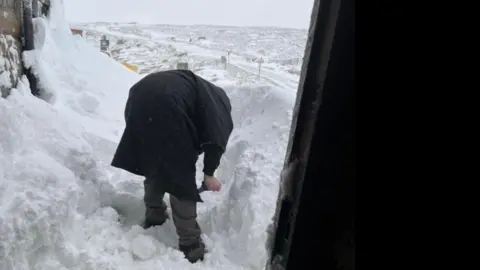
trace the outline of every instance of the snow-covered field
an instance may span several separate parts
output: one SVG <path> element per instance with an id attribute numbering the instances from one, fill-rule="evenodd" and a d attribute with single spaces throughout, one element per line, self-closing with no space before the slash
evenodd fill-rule
<path id="1" fill-rule="evenodd" d="M 64 269 L 82 270 L 189 269 L 263 269 L 268 255 L 266 244 L 268 226 L 271 222 L 279 186 L 278 182 L 288 138 L 298 76 L 285 71 L 285 65 L 274 62 L 288 56 L 286 41 L 273 45 L 263 40 L 265 66 L 273 66 L 263 77 L 255 75 L 256 64 L 244 59 L 250 50 L 261 54 L 246 36 L 261 33 L 284 40 L 286 33 L 274 34 L 267 29 L 255 30 L 227 28 L 223 33 L 244 38 L 243 47 L 232 48 L 231 65 L 226 67 L 219 61 L 225 50 L 220 41 L 193 44 L 184 39 L 200 34 L 214 40 L 211 28 L 167 27 L 111 27 L 107 25 L 87 25 L 96 34 L 87 39 L 71 35 L 59 0 L 53 0 L 50 20 L 35 19 L 35 52 L 24 55 L 26 62 L 39 77 L 44 100 L 33 97 L 25 76 L 6 99 L 0 98 L 0 270 L 23 269 L 47 270 Z M 209 252 L 203 262 L 190 264 L 176 248 L 177 236 L 171 219 L 163 227 L 144 230 L 138 226 L 144 213 L 142 179 L 108 165 L 124 128 L 123 109 L 130 86 L 142 77 L 117 62 L 123 60 L 134 62 L 149 71 L 173 68 L 184 56 L 197 73 L 223 87 L 231 98 L 235 128 L 217 175 L 224 184 L 220 193 L 201 193 L 205 203 L 199 205 L 199 222 Z M 114 59 L 98 51 L 97 40 L 103 32 L 112 39 Z M 301 47 L 292 57 L 297 58 L 304 54 Z M 302 33 L 293 39 L 301 45 Z M 198 182 L 202 178 L 199 169 Z"/>
<path id="2" fill-rule="evenodd" d="M 217 67 L 225 69 L 225 65 L 221 65 L 221 56 L 227 57 L 229 61 L 226 67 L 230 74 L 240 72 L 241 78 L 235 78 L 240 82 L 264 82 L 296 90 L 299 78 L 306 39 L 307 31 L 295 29 L 211 26 L 140 25 L 136 24 L 99 23 L 95 24 L 79 24 L 74 26 L 85 31 L 85 38 L 99 49 L 101 36 L 105 34 L 110 41 L 110 52 L 115 59 L 140 66 L 140 73 L 147 73 L 152 71 L 175 68 L 178 62 L 188 62 L 191 69 L 200 69 L 206 66 L 216 65 Z M 259 59 L 263 60 L 259 77 Z"/>

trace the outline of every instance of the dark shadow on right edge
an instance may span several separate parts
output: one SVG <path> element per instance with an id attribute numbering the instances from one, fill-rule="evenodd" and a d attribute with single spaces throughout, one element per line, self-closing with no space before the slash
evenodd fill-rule
<path id="1" fill-rule="evenodd" d="M 315 0 L 297 97 L 292 124 L 291 135 L 286 157 L 284 173 L 275 216 L 275 233 L 271 256 L 267 269 L 319 269 L 323 270 L 338 269 L 355 269 L 355 245 L 356 181 L 356 96 L 354 86 L 354 52 L 355 46 L 354 27 L 354 0 Z"/>

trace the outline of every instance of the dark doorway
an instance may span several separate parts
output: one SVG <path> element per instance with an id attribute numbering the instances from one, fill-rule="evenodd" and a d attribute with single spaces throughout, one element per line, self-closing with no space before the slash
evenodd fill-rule
<path id="1" fill-rule="evenodd" d="M 305 59 L 301 76 L 291 134 L 285 168 L 286 173 L 282 181 L 282 188 L 277 207 L 275 241 L 272 248 L 271 269 L 355 269 L 355 243 L 356 181 L 356 103 L 354 65 L 354 0 L 316 0 L 312 12 L 311 24 L 305 52 Z"/>

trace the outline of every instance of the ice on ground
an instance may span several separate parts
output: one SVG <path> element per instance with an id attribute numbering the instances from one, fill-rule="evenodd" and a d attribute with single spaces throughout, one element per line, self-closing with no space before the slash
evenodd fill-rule
<path id="1" fill-rule="evenodd" d="M 23 56 L 39 77 L 44 96 L 42 100 L 32 96 L 26 78 L 22 77 L 18 85 L 6 99 L 0 98 L 0 269 L 71 270 L 200 269 L 263 269 L 267 259 L 266 231 L 273 214 L 279 186 L 278 182 L 286 145 L 295 93 L 267 85 L 245 85 L 240 87 L 233 81 L 228 81 L 221 71 L 203 69 L 199 73 L 207 78 L 217 77 L 216 83 L 225 88 L 232 101 L 232 111 L 235 128 L 217 175 L 224 185 L 220 193 L 202 192 L 205 203 L 198 205 L 198 221 L 203 231 L 203 238 L 209 252 L 203 262 L 191 265 L 176 248 L 177 236 L 173 222 L 169 219 L 163 226 L 143 230 L 139 225 L 144 211 L 142 179 L 123 171 L 112 168 L 109 164 L 124 126 L 123 121 L 123 109 L 130 86 L 141 77 L 94 49 L 83 40 L 71 35 L 63 19 L 61 1 L 53 0 L 50 20 L 39 18 L 35 21 L 35 34 L 36 50 Z M 201 157 L 197 166 L 202 167 Z"/>

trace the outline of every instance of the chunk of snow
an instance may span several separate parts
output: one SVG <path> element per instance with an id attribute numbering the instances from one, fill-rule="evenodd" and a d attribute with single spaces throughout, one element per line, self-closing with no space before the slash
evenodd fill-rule
<path id="1" fill-rule="evenodd" d="M 142 260 L 146 260 L 151 258 L 155 253 L 156 251 L 156 247 L 154 242 L 155 240 L 150 237 L 143 235 L 138 235 L 132 242 L 132 251 L 135 256 Z"/>
<path id="2" fill-rule="evenodd" d="M 12 86 L 11 79 L 11 75 L 10 71 L 7 70 L 7 71 L 0 72 L 0 86 L 5 86 L 3 87 L 11 88 Z"/>
<path id="3" fill-rule="evenodd" d="M 94 96 L 90 95 L 87 93 L 83 93 L 80 95 L 79 102 L 79 103 L 82 109 L 87 112 L 89 113 L 93 113 L 98 107 L 100 103 L 99 102 Z"/>

